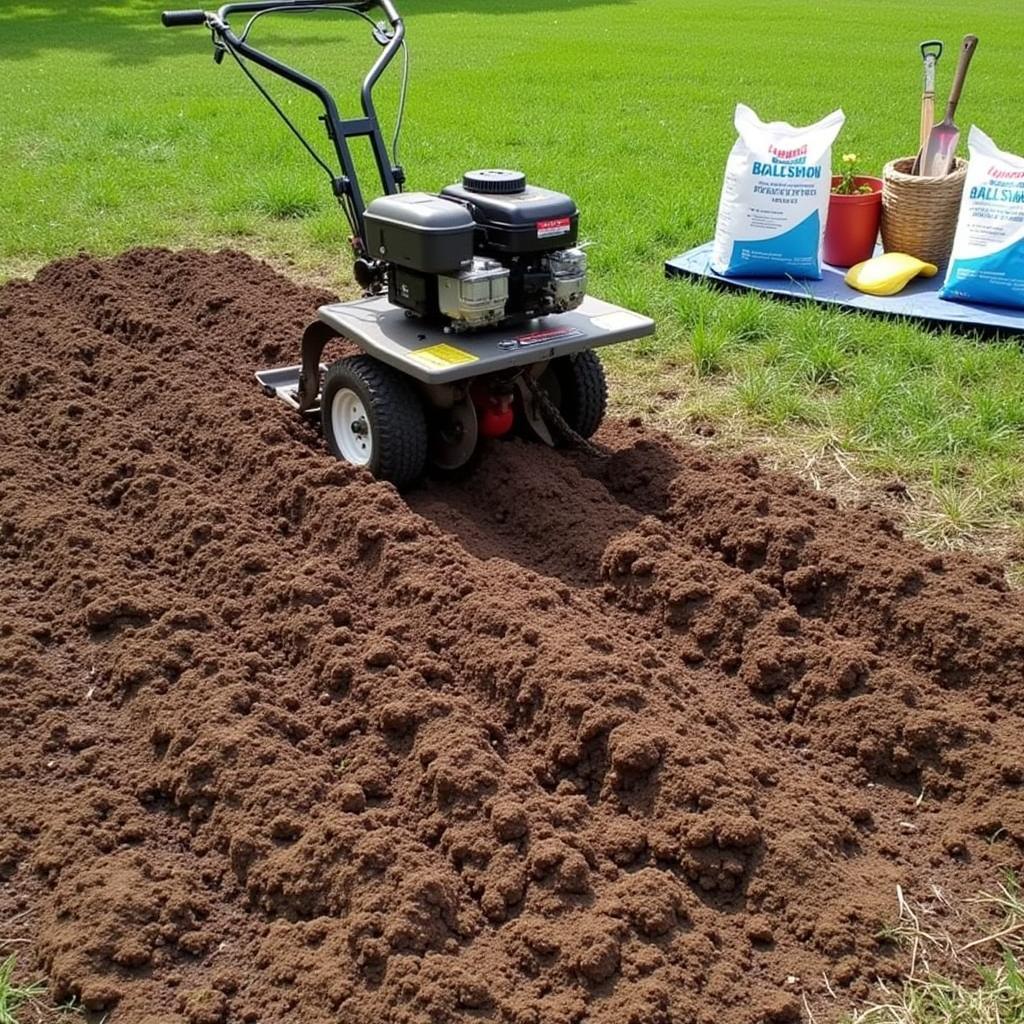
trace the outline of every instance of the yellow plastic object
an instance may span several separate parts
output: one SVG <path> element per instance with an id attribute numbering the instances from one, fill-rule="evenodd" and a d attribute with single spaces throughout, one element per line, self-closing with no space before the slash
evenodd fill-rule
<path id="1" fill-rule="evenodd" d="M 851 287 L 871 295 L 886 296 L 898 293 L 914 276 L 934 277 L 937 273 L 937 266 L 903 253 L 888 252 L 857 264 L 850 268 L 844 280 Z"/>

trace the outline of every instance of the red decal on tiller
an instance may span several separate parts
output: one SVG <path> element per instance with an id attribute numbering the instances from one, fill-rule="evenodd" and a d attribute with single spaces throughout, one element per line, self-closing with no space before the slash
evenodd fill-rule
<path id="1" fill-rule="evenodd" d="M 518 344 L 524 346 L 569 339 L 583 336 L 583 332 L 575 328 L 569 327 L 557 327 L 537 331 L 526 335 L 517 337 Z"/>
<path id="2" fill-rule="evenodd" d="M 551 219 L 538 221 L 536 225 L 538 238 L 549 237 L 567 233 L 571 230 L 571 218 L 567 217 L 561 218 Z"/>

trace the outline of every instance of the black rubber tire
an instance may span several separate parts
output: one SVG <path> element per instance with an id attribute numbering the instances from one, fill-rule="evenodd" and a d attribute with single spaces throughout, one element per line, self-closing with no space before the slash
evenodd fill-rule
<path id="1" fill-rule="evenodd" d="M 597 353 L 592 350 L 585 350 L 573 355 L 560 357 L 553 360 L 546 373 L 554 373 L 557 381 L 559 395 L 556 399 L 560 412 L 572 430 L 584 438 L 590 438 L 597 430 L 605 416 L 607 405 L 607 384 L 604 370 Z"/>
<path id="2" fill-rule="evenodd" d="M 369 356 L 361 355 L 340 359 L 329 367 L 324 379 L 321 400 L 321 421 L 324 438 L 331 453 L 340 460 L 346 461 L 334 435 L 331 417 L 331 407 L 334 396 L 342 387 L 354 391 L 363 403 L 371 430 L 372 442 L 370 458 L 365 467 L 376 477 L 401 487 L 416 481 L 423 475 L 427 457 L 427 425 L 422 402 L 412 385 L 399 372 Z"/>

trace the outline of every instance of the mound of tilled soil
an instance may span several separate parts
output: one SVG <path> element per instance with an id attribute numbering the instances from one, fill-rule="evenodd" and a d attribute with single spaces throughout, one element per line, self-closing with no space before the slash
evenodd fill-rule
<path id="1" fill-rule="evenodd" d="M 895 886 L 924 895 L 934 883 L 954 901 L 993 886 L 1024 850 L 1024 597 L 1007 590 L 997 566 L 923 551 L 875 513 L 847 509 L 748 458 L 716 459 L 622 424 L 603 431 L 606 461 L 514 442 L 494 443 L 468 479 L 430 482 L 406 497 L 327 457 L 314 430 L 254 387 L 254 368 L 294 357 L 301 330 L 322 297 L 242 255 L 136 251 L 111 261 L 71 258 L 0 290 L 0 935 L 19 933 L 60 1000 L 73 996 L 119 1023 L 512 1021 L 516 1024 L 744 1024 L 797 1020 L 805 997 L 819 1020 L 834 1019 L 904 963 L 878 933 L 895 915 Z"/>

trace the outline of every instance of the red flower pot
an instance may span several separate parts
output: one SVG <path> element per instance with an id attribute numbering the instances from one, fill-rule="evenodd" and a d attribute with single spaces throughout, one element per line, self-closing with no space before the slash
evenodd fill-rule
<path id="1" fill-rule="evenodd" d="M 824 238 L 824 261 L 840 267 L 848 267 L 870 258 L 873 254 L 880 225 L 882 180 L 874 177 L 858 176 L 854 180 L 857 186 L 866 185 L 871 186 L 872 192 L 841 195 L 831 192 Z M 833 176 L 831 184 L 833 188 L 841 181 L 841 176 Z"/>

